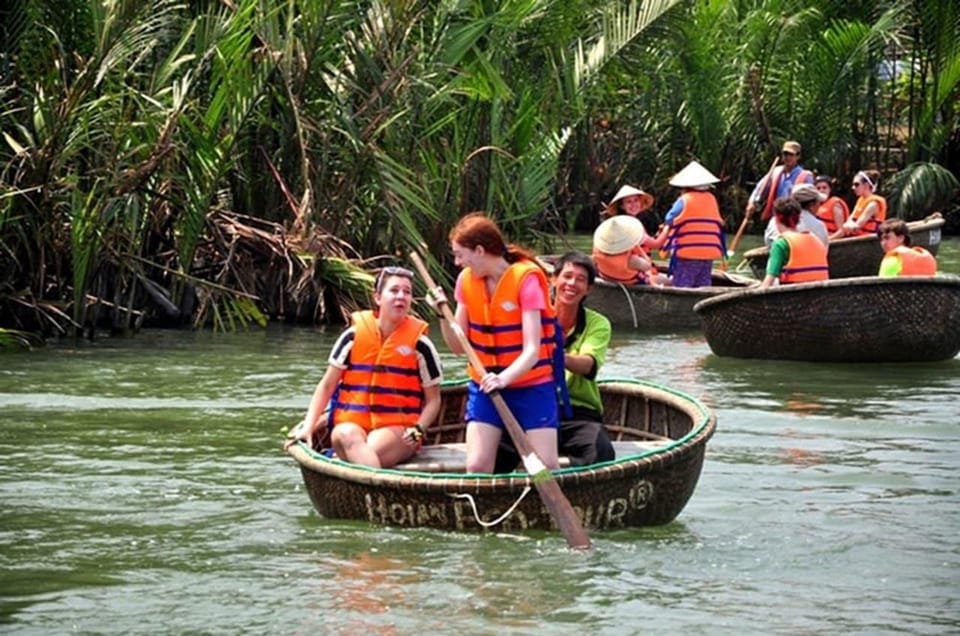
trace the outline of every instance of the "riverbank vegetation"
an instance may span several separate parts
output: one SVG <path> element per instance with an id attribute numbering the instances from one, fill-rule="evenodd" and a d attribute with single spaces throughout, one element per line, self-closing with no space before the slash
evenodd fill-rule
<path id="1" fill-rule="evenodd" d="M 23 334 L 78 334 L 105 327 L 122 333 L 149 324 L 235 328 L 276 319 L 337 322 L 367 300 L 373 267 L 403 260 L 411 248 L 424 250 L 441 276 L 449 262 L 445 234 L 463 212 L 478 209 L 493 212 L 512 238 L 543 250 L 556 249 L 563 232 L 594 227 L 601 204 L 625 181 L 655 192 L 654 224 L 675 198 L 666 180 L 694 157 L 723 178 L 718 190 L 729 229 L 739 225 L 747 194 L 787 137 L 803 142 L 805 166 L 837 176 L 843 194 L 857 169 L 877 166 L 888 178 L 880 190 L 891 198 L 894 213 L 912 220 L 940 208 L 956 228 L 960 132 L 960 10 L 953 3 L 930 1 L 848 2 L 783 0 L 602 2 L 594 0 L 465 0 L 460 2 L 239 0 L 26 0 L 0 10 L 4 32 L 0 63 L 0 342 L 19 342 Z"/>

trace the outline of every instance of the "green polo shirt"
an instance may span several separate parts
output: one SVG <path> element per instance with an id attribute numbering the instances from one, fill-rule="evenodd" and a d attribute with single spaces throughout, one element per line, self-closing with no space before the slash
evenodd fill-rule
<path id="1" fill-rule="evenodd" d="M 776 239 L 771 245 L 765 274 L 779 278 L 783 268 L 789 260 L 790 254 L 790 246 L 787 240 L 781 236 Z"/>
<path id="2" fill-rule="evenodd" d="M 565 341 L 565 351 L 569 353 L 590 355 L 596 361 L 590 374 L 583 376 L 567 370 L 565 375 L 572 406 L 590 409 L 602 414 L 602 402 L 596 379 L 599 370 L 605 362 L 606 354 L 611 337 L 611 326 L 609 320 L 597 311 L 585 307 L 581 304 L 578 313 L 576 325 L 572 333 L 567 335 Z"/>

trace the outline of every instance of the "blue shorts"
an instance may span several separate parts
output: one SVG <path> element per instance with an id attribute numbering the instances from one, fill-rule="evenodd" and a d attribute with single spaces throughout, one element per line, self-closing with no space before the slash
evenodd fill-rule
<path id="1" fill-rule="evenodd" d="M 558 428 L 559 424 L 556 388 L 553 381 L 528 387 L 503 388 L 499 392 L 524 431 L 543 428 Z M 464 416 L 466 422 L 478 421 L 493 425 L 504 430 L 504 424 L 489 395 L 481 391 L 477 383 L 471 380 L 468 385 L 468 398 Z"/>

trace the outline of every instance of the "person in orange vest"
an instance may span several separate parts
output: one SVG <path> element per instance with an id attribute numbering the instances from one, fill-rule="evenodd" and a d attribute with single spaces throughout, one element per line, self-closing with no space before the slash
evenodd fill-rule
<path id="1" fill-rule="evenodd" d="M 771 287 L 777 280 L 781 284 L 788 284 L 829 279 L 827 248 L 822 241 L 810 232 L 796 231 L 801 213 L 801 206 L 794 198 L 781 198 L 774 203 L 774 212 L 780 231 L 780 235 L 771 246 L 765 276 L 760 286 L 764 288 Z"/>
<path id="2" fill-rule="evenodd" d="M 642 224 L 636 217 L 625 215 L 616 215 L 602 222 L 594 232 L 593 243 L 593 258 L 600 276 L 609 281 L 627 285 L 638 284 L 669 284 L 669 278 L 659 273 L 650 258 L 641 246 L 648 236 Z"/>
<path id="3" fill-rule="evenodd" d="M 833 195 L 833 178 L 827 175 L 818 175 L 815 179 L 815 188 L 825 197 L 816 210 L 816 217 L 825 224 L 830 240 L 840 238 L 844 235 L 841 229 L 849 216 L 849 208 L 847 204 L 841 197 Z"/>
<path id="4" fill-rule="evenodd" d="M 843 236 L 852 236 L 871 235 L 877 232 L 882 222 L 886 220 L 887 203 L 885 198 L 874 193 L 878 189 L 880 174 L 875 169 L 857 172 L 852 183 L 854 191 L 858 198 L 850 217 L 842 226 Z"/>
<path id="5" fill-rule="evenodd" d="M 881 277 L 912 276 L 932 276 L 936 274 L 937 266 L 935 257 L 927 250 L 919 246 L 912 246 L 909 228 L 903 219 L 889 219 L 883 223 L 878 231 L 881 245 L 885 253 L 878 274 Z"/>
<path id="6" fill-rule="evenodd" d="M 756 209 L 762 205 L 762 211 L 761 220 L 766 221 L 771 218 L 773 204 L 776 199 L 789 196 L 792 189 L 795 185 L 814 182 L 813 173 L 805 169 L 799 163 L 801 155 L 801 144 L 796 141 L 787 141 L 782 145 L 781 154 L 782 165 L 776 166 L 770 174 L 763 177 L 757 184 L 749 197 L 745 212 L 748 217 L 752 216 Z"/>
<path id="7" fill-rule="evenodd" d="M 569 415 L 562 415 L 558 435 L 558 446 L 560 455 L 568 458 L 571 466 L 581 466 L 615 459 L 615 452 L 603 422 L 603 401 L 596 378 L 605 362 L 612 331 L 609 320 L 602 314 L 586 306 L 585 301 L 597 276 L 596 266 L 588 255 L 574 251 L 565 254 L 555 263 L 552 284 L 554 290 L 558 323 L 564 335 L 564 365 L 572 411 Z M 520 458 L 510 438 L 502 438 L 497 453 L 495 473 L 512 472 L 520 462 Z"/>
<path id="8" fill-rule="evenodd" d="M 670 185 L 681 189 L 681 194 L 666 215 L 663 227 L 657 237 L 649 243 L 651 247 L 660 248 L 665 247 L 671 251 L 670 268 L 672 287 L 706 287 L 712 284 L 712 262 L 725 256 L 726 249 L 723 223 L 716 198 L 711 191 L 711 187 L 720 180 L 695 160 L 691 162 L 670 179 Z"/>
<path id="9" fill-rule="evenodd" d="M 489 394 L 498 391 L 525 432 L 535 452 L 548 469 L 558 469 L 558 387 L 564 392 L 562 336 L 557 326 L 556 312 L 550 297 L 546 272 L 528 250 L 506 242 L 497 224 L 483 213 L 475 212 L 462 217 L 448 235 L 455 264 L 463 269 L 456 280 L 454 326 L 441 319 L 442 334 L 451 351 L 456 354 L 466 353 L 454 328 L 465 334 L 487 372 L 483 376 L 470 364 L 467 402 L 464 416 L 466 423 L 466 472 L 489 473 L 494 469 L 498 445 L 504 431 L 504 424 Z M 428 301 L 433 307 L 447 301 L 441 288 L 429 290 Z"/>
<path id="10" fill-rule="evenodd" d="M 377 276 L 374 287 L 375 310 L 353 312 L 351 326 L 339 335 L 329 355 L 326 372 L 316 387 L 305 416 L 285 443 L 285 449 L 301 440 L 311 446 L 314 439 L 322 437 L 330 419 L 333 426 L 330 437 L 333 449 L 339 459 L 376 468 L 389 468 L 413 456 L 419 448 L 425 430 L 437 417 L 440 407 L 441 362 L 435 347 L 426 335 L 429 324 L 409 315 L 413 296 L 413 272 L 399 267 L 384 267 Z"/>

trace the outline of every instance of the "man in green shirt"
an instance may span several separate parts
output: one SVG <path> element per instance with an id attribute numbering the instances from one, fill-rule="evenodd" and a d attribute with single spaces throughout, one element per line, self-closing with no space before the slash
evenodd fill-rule
<path id="1" fill-rule="evenodd" d="M 561 257 L 554 266 L 553 284 L 558 321 L 564 334 L 564 367 L 573 417 L 561 419 L 558 435 L 559 456 L 569 458 L 572 467 L 613 460 L 614 450 L 603 424 L 602 412 L 603 406 L 596 380 L 599 370 L 604 363 L 611 336 L 611 327 L 608 319 L 598 312 L 585 307 L 583 303 L 596 277 L 596 268 L 589 256 L 579 252 L 569 252 Z M 509 440 L 502 439 L 498 451 L 495 472 L 509 472 L 518 465 L 519 457 Z"/>

